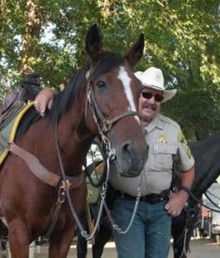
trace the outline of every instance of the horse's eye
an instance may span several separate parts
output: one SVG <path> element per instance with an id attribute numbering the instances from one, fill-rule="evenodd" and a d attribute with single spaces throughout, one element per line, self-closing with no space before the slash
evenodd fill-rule
<path id="1" fill-rule="evenodd" d="M 97 80 L 96 85 L 98 88 L 102 88 L 105 87 L 106 84 L 102 81 L 98 81 Z"/>

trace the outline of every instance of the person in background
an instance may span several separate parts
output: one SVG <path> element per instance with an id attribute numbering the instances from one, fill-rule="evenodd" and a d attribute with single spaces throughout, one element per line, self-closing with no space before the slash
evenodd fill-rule
<path id="1" fill-rule="evenodd" d="M 115 229 L 113 232 L 117 250 L 118 258 L 167 258 L 169 252 L 171 232 L 171 216 L 178 216 L 181 212 L 189 197 L 186 190 L 191 188 L 194 180 L 195 171 L 193 158 L 182 131 L 179 125 L 174 121 L 160 113 L 161 109 L 161 104 L 173 98 L 177 90 L 166 90 L 164 86 L 164 78 L 161 70 L 155 67 L 151 67 L 143 72 L 140 71 L 135 73 L 143 87 L 139 100 L 139 113 L 144 134 L 149 147 L 148 159 L 142 172 L 138 177 L 134 178 L 121 177 L 117 171 L 111 171 L 109 181 L 116 195 L 111 208 L 111 212 L 114 222 L 122 233 Z M 40 114 L 44 115 L 47 108 L 51 109 L 53 101 L 53 92 L 48 90 L 42 90 L 36 98 L 36 108 Z M 181 186 L 178 191 L 172 192 L 171 187 L 174 161 L 180 172 Z M 137 210 L 133 218 L 134 209 L 138 203 Z M 132 224 L 128 229 L 128 226 L 132 219 Z M 137 196 L 140 196 L 139 203 L 137 200 Z"/>

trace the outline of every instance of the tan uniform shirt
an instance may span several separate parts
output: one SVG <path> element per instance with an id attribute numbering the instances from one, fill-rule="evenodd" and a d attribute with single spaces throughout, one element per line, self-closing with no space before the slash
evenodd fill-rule
<path id="1" fill-rule="evenodd" d="M 171 119 L 160 114 L 157 115 L 148 126 L 144 128 L 146 140 L 149 146 L 149 150 L 148 159 L 142 172 L 138 177 L 132 178 L 121 177 L 116 171 L 111 171 L 109 180 L 113 187 L 116 189 L 136 197 L 138 187 L 140 187 L 141 192 L 141 196 L 153 193 L 159 193 L 164 190 L 170 188 L 172 177 L 173 159 L 177 160 L 177 164 L 180 171 L 185 171 L 191 168 L 194 164 L 194 160 L 179 125 Z"/>

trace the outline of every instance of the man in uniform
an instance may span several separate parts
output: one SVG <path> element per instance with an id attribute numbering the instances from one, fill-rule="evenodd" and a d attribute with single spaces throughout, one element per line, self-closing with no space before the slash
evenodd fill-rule
<path id="1" fill-rule="evenodd" d="M 180 127 L 177 123 L 160 113 L 161 103 L 171 99 L 175 94 L 177 90 L 166 90 L 164 87 L 164 78 L 161 70 L 155 67 L 151 67 L 143 72 L 136 72 L 135 75 L 141 81 L 143 88 L 139 100 L 139 112 L 144 134 L 149 147 L 148 159 L 142 172 L 138 177 L 132 178 L 121 177 L 117 172 L 110 174 L 110 182 L 112 187 L 116 190 L 117 196 L 112 207 L 112 215 L 115 223 L 124 233 L 114 230 L 114 237 L 119 258 L 167 258 L 169 251 L 171 232 L 171 216 L 176 216 L 180 214 L 188 198 L 188 194 L 185 190 L 191 188 L 194 178 L 194 160 Z M 180 172 L 180 176 L 182 187 L 176 192 L 170 192 L 171 185 L 174 159 Z M 129 229 L 126 230 L 132 217 L 138 193 L 141 195 L 135 216 Z"/>

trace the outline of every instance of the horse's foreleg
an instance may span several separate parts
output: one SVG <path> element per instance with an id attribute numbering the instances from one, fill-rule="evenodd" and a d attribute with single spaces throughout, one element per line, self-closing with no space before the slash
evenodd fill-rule
<path id="1" fill-rule="evenodd" d="M 78 232 L 77 237 L 77 258 L 86 258 L 87 254 L 87 240 L 82 236 L 80 232 Z"/>
<path id="2" fill-rule="evenodd" d="M 8 229 L 9 235 L 9 245 L 11 254 L 11 258 L 28 258 L 29 256 L 29 246 L 30 240 L 28 230 L 26 224 L 22 221 L 18 219 L 15 219 L 9 223 Z"/>
<path id="3" fill-rule="evenodd" d="M 53 236 L 50 240 L 49 249 L 49 258 L 58 258 L 56 257 L 62 258 L 66 258 L 68 254 L 74 235 L 75 231 L 74 228 L 70 227 L 70 228 L 67 229 L 67 228 Z"/>
<path id="4" fill-rule="evenodd" d="M 93 254 L 93 258 L 101 258 L 104 248 L 105 244 L 109 241 L 112 235 L 112 230 L 110 226 L 109 227 L 105 227 L 101 224 L 100 223 L 100 228 L 95 238 L 95 244 L 92 249 Z"/>
<path id="5" fill-rule="evenodd" d="M 77 233 L 77 258 L 86 258 L 87 256 L 87 241 L 81 234 L 80 230 L 78 228 Z M 89 230 L 88 228 L 87 217 L 85 213 L 81 216 L 81 222 L 84 229 L 85 230 L 88 232 Z"/>

